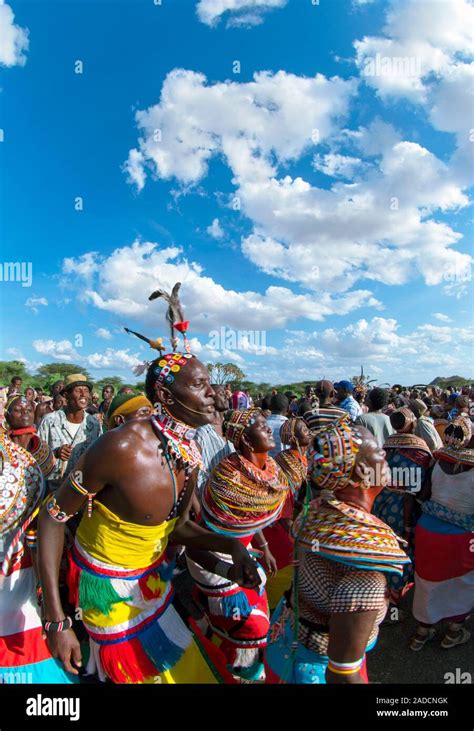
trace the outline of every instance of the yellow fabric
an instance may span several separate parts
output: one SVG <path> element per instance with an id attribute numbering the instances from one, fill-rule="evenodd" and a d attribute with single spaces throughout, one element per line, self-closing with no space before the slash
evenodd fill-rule
<path id="1" fill-rule="evenodd" d="M 136 607 L 124 601 L 115 603 L 111 607 L 109 614 L 105 615 L 96 609 L 91 609 L 83 610 L 82 619 L 88 626 L 100 628 L 112 627 L 126 622 L 131 621 L 143 611 L 143 607 Z"/>
<path id="2" fill-rule="evenodd" d="M 120 518 L 101 503 L 96 500 L 93 505 L 93 509 L 91 517 L 84 515 L 77 531 L 77 538 L 82 548 L 92 557 L 105 563 L 128 569 L 136 569 L 149 566 L 161 556 L 165 550 L 168 543 L 168 538 L 175 526 L 177 518 L 162 523 L 156 526 L 145 526 L 128 522 Z"/>
<path id="3" fill-rule="evenodd" d="M 289 589 L 291 585 L 293 577 L 293 566 L 289 565 L 278 571 L 275 577 L 268 577 L 265 587 L 270 610 L 272 610 L 277 606 L 285 591 Z"/>
<path id="4" fill-rule="evenodd" d="M 111 413 L 108 416 L 108 426 L 111 430 L 115 425 L 112 418 L 119 415 L 127 415 L 132 413 L 145 406 L 149 406 L 153 411 L 153 406 L 149 400 L 144 396 L 139 394 L 126 401 L 118 407 Z"/>
<path id="5" fill-rule="evenodd" d="M 160 674 L 160 680 L 162 684 L 217 684 L 218 682 L 194 638 L 191 643 L 178 662 L 173 668 Z"/>

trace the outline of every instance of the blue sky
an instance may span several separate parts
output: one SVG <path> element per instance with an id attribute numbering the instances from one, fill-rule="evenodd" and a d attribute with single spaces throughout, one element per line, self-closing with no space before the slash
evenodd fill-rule
<path id="1" fill-rule="evenodd" d="M 125 324 L 150 336 L 167 335 L 163 303 L 146 301 L 150 291 L 180 282 L 194 350 L 205 361 L 237 362 L 250 379 L 276 382 L 355 375 L 361 365 L 381 382 L 422 382 L 439 375 L 472 375 L 471 203 L 472 165 L 472 42 L 469 32 L 474 7 L 466 0 L 319 0 L 198 0 L 113 0 L 45 2 L 13 0 L 0 3 L 1 126 L 3 279 L 5 262 L 31 262 L 33 274 L 30 288 L 17 281 L 0 282 L 5 323 L 1 358 L 22 358 L 31 368 L 56 360 L 82 364 L 97 378 L 115 374 L 132 381 L 131 368 L 152 352 L 122 331 Z M 236 350 L 212 335 L 221 330 L 244 333 Z"/>

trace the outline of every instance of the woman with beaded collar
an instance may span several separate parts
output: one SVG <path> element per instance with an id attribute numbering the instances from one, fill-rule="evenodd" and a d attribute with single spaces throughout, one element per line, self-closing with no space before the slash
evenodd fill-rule
<path id="1" fill-rule="evenodd" d="M 470 633 L 464 624 L 474 607 L 474 552 L 472 547 L 474 526 L 474 441 L 471 422 L 466 415 L 461 415 L 448 425 L 443 436 L 444 447 L 433 452 L 437 461 L 432 472 L 430 497 L 422 506 L 423 513 L 417 524 L 416 533 L 415 593 L 413 607 L 413 613 L 419 624 L 410 646 L 413 651 L 418 651 L 436 635 L 435 625 L 441 621 L 448 622 L 448 629 L 440 645 L 445 650 L 470 641 Z"/>
<path id="2" fill-rule="evenodd" d="M 277 464 L 267 453 L 275 446 L 271 428 L 259 409 L 252 408 L 241 411 L 231 411 L 224 423 L 224 436 L 234 444 L 236 452 L 225 457 L 213 471 L 202 493 L 202 508 L 200 521 L 214 533 L 236 537 L 248 550 L 252 543 L 262 551 L 267 570 L 273 576 L 276 572 L 277 566 L 262 531 L 279 518 L 289 491 L 289 483 Z M 259 565 L 260 586 L 252 589 L 238 587 L 233 578 L 229 555 L 215 553 L 215 566 L 212 572 L 202 566 L 203 553 L 186 549 L 188 568 L 196 583 L 194 594 L 197 602 L 206 615 L 209 633 L 225 654 L 229 668 L 235 677 L 243 682 L 261 682 L 264 678 L 263 655 L 269 624 L 268 604 L 265 589 L 266 575 Z"/>
<path id="3" fill-rule="evenodd" d="M 44 639 L 40 613 L 40 603 L 41 595 L 37 587 L 36 560 L 36 516 L 45 492 L 45 478 L 52 463 L 47 445 L 39 441 L 32 428 L 34 417 L 34 406 L 22 396 L 13 396 L 7 405 L 4 426 L 0 436 L 0 559 L 2 569 L 0 579 L 0 675 L 4 683 L 72 683 L 75 679 L 64 671 L 59 661 L 53 658 Z"/>
<path id="4" fill-rule="evenodd" d="M 325 421 L 320 431 L 314 424 L 315 441 L 309 455 L 309 469 L 315 482 L 322 490 L 320 497 L 305 505 L 293 528 L 295 543 L 295 569 L 292 589 L 280 603 L 273 615 L 266 652 L 267 683 L 366 683 L 365 653 L 375 645 L 379 625 L 387 612 L 388 598 L 386 574 L 401 573 L 409 559 L 399 545 L 401 541 L 388 526 L 371 514 L 375 498 L 389 479 L 384 451 L 379 448 L 372 434 L 364 428 L 349 425 L 347 416 L 341 417 L 335 414 L 332 422 Z"/>

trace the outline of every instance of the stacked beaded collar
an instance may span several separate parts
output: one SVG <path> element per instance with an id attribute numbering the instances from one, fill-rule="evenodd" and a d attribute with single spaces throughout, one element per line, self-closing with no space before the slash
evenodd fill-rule
<path id="1" fill-rule="evenodd" d="M 202 493 L 203 519 L 207 527 L 214 532 L 237 537 L 250 536 L 277 520 L 288 494 L 289 484 L 274 460 L 268 456 L 264 469 L 260 469 L 240 454 L 235 452 L 222 460 L 214 470 Z"/>
<path id="2" fill-rule="evenodd" d="M 183 422 L 177 420 L 168 413 L 162 416 L 152 415 L 151 420 L 152 428 L 157 432 L 164 436 L 166 441 L 166 449 L 172 460 L 176 463 L 180 462 L 183 465 L 192 469 L 197 466 L 202 470 L 203 464 L 201 454 L 194 440 L 196 430 Z"/>

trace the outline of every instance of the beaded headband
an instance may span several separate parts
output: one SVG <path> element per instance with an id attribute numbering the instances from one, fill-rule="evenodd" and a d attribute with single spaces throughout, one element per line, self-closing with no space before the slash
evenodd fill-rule
<path id="1" fill-rule="evenodd" d="M 157 376 L 157 381 L 168 385 L 174 382 L 177 373 L 187 364 L 189 360 L 196 357 L 189 353 L 168 353 L 163 356 L 163 358 L 155 362 L 153 366 L 155 375 Z"/>
<path id="2" fill-rule="evenodd" d="M 257 407 L 252 407 L 245 410 L 233 410 L 230 416 L 226 421 L 224 428 L 224 435 L 237 449 L 245 429 L 253 424 L 257 415 L 260 411 Z"/>

